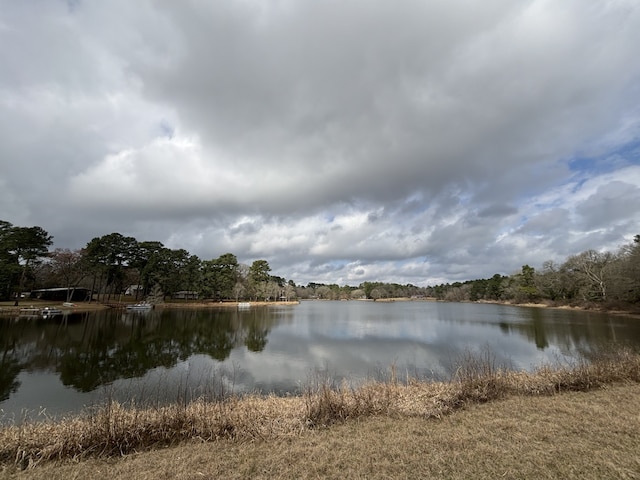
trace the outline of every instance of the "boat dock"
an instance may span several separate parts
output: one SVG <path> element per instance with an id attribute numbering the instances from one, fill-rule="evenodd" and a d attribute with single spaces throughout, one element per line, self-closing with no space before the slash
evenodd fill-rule
<path id="1" fill-rule="evenodd" d="M 0 317 L 11 317 L 34 318 L 52 318 L 56 316 L 60 316 L 68 313 L 68 311 L 64 311 L 56 307 L 47 306 L 43 307 L 37 307 L 31 306 L 27 307 L 13 306 L 11 307 L 0 307 Z"/>

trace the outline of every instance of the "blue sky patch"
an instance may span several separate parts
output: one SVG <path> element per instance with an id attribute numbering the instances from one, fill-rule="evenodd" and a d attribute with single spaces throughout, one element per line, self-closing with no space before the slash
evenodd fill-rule
<path id="1" fill-rule="evenodd" d="M 616 170 L 625 165 L 636 165 L 640 164 L 640 138 L 635 140 L 599 156 L 589 157 L 576 156 L 568 162 L 569 168 L 575 172 L 595 174 L 601 174 Z"/>

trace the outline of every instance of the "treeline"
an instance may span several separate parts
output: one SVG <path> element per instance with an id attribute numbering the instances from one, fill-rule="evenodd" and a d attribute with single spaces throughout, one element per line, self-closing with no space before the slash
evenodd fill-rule
<path id="1" fill-rule="evenodd" d="M 432 296 L 438 299 L 454 301 L 507 301 L 515 303 L 525 303 L 544 302 L 552 304 L 577 305 L 599 304 L 611 307 L 640 303 L 640 235 L 636 235 L 633 243 L 623 246 L 616 252 L 602 252 L 590 250 L 569 257 L 564 263 L 558 264 L 551 261 L 545 262 L 539 272 L 528 265 L 524 265 L 519 273 L 508 276 L 497 274 L 489 279 L 484 279 L 441 285 L 427 289 Z"/>
<path id="2" fill-rule="evenodd" d="M 171 249 L 156 241 L 139 241 L 134 238 L 115 233 L 93 238 L 84 248 L 76 250 L 63 249 L 47 250 L 52 243 L 52 237 L 40 227 L 16 227 L 5 221 L 0 221 L 0 300 L 14 299 L 18 302 L 23 292 L 51 288 L 67 288 L 70 296 L 76 288 L 86 288 L 106 301 L 117 301 L 125 293 L 137 299 L 150 298 L 160 301 L 168 297 L 212 299 L 217 300 L 265 300 L 288 299 L 295 297 L 295 285 L 281 277 L 270 275 L 271 268 L 266 260 L 256 260 L 250 265 L 240 264 L 234 254 L 226 253 L 215 259 L 203 260 L 183 249 Z"/>
<path id="3" fill-rule="evenodd" d="M 357 286 L 315 283 L 297 287 L 294 281 L 270 274 L 271 268 L 266 260 L 256 260 L 250 265 L 240 264 L 234 254 L 226 253 L 215 259 L 203 260 L 183 249 L 171 249 L 156 241 L 141 241 L 115 233 L 93 238 L 84 248 L 76 250 L 58 249 L 51 251 L 52 237 L 40 227 L 18 227 L 0 220 L 0 299 L 19 298 L 22 292 L 48 288 L 87 288 L 107 301 L 116 300 L 125 292 L 137 299 L 174 297 L 225 300 L 325 299 L 329 300 L 407 298 L 430 298 L 449 301 L 506 301 L 516 303 L 539 302 L 571 303 L 632 304 L 640 302 L 640 235 L 636 235 L 633 243 L 624 246 L 616 252 L 601 252 L 589 250 L 570 257 L 563 263 L 546 262 L 539 271 L 525 264 L 520 271 L 511 275 L 496 274 L 490 278 L 423 287 L 380 282 L 364 282 Z"/>
<path id="4" fill-rule="evenodd" d="M 358 287 L 346 285 L 342 287 L 336 284 L 327 284 L 311 282 L 304 286 L 297 287 L 296 291 L 298 298 L 307 299 L 342 300 L 361 299 L 374 299 L 372 300 L 391 298 L 421 298 L 425 296 L 429 287 L 420 287 L 410 284 L 403 285 L 395 283 L 371 282 L 363 282 Z"/>
<path id="5" fill-rule="evenodd" d="M 448 301 L 484 301 L 521 303 L 540 303 L 578 305 L 598 304 L 610 307 L 640 303 L 640 235 L 636 235 L 633 243 L 624 246 L 616 252 L 601 252 L 589 250 L 570 257 L 561 265 L 551 261 L 545 262 L 539 271 L 528 265 L 523 265 L 520 271 L 511 275 L 496 274 L 489 278 L 442 284 L 434 286 L 420 287 L 411 284 L 403 285 L 393 283 L 365 282 L 356 287 L 311 283 L 296 290 L 299 297 L 338 300 L 353 299 L 426 298 Z"/>

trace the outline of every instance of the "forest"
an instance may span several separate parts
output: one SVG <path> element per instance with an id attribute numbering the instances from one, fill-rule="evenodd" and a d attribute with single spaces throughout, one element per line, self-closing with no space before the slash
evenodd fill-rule
<path id="1" fill-rule="evenodd" d="M 519 271 L 507 275 L 498 273 L 487 279 L 478 279 L 423 287 L 380 282 L 364 282 L 356 286 L 316 283 L 297 285 L 294 280 L 272 275 L 268 261 L 259 258 L 248 265 L 240 263 L 234 253 L 226 253 L 215 259 L 203 260 L 183 249 L 171 249 L 156 241 L 139 241 L 134 238 L 113 233 L 94 238 L 80 250 L 50 249 L 54 239 L 40 226 L 22 227 L 0 220 L 0 300 L 20 300 L 27 292 L 48 288 L 87 289 L 104 301 L 118 301 L 124 294 L 137 300 L 152 298 L 159 302 L 171 298 L 211 301 L 322 299 L 335 300 L 364 299 L 381 300 L 399 298 L 430 299 L 449 301 L 480 301 L 585 306 L 628 309 L 637 307 L 640 302 L 640 235 L 636 235 L 633 242 L 614 252 L 589 250 L 570 256 L 561 265 L 548 260 L 538 269 L 525 264 Z"/>

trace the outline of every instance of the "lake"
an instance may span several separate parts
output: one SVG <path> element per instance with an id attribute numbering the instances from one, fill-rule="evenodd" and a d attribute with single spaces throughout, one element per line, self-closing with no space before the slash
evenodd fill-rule
<path id="1" fill-rule="evenodd" d="M 469 351 L 490 351 L 499 366 L 529 370 L 544 363 L 567 362 L 616 342 L 640 347 L 640 319 L 592 312 L 485 304 L 428 302 L 304 301 L 294 306 L 204 309 L 157 309 L 147 312 L 104 311 L 69 315 L 58 319 L 0 319 L 0 422 L 17 422 L 28 416 L 53 416 L 78 412 L 84 407 L 98 404 L 109 398 L 140 404 L 180 401 L 202 395 L 212 397 L 258 391 L 262 393 L 295 394 L 320 378 L 339 382 L 345 379 L 354 385 L 364 380 L 387 378 L 392 365 L 400 377 L 449 379 L 459 358 Z"/>

